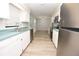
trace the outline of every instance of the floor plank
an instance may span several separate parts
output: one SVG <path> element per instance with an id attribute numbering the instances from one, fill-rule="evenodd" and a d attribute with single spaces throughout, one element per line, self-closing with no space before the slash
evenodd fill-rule
<path id="1" fill-rule="evenodd" d="M 25 48 L 27 49 L 23 52 L 22 56 L 55 56 L 56 54 L 56 49 L 50 39 L 49 36 L 48 32 L 44 31 L 46 32 L 42 31 L 38 31 L 38 33 L 37 31 L 34 37 L 34 40 L 32 42 L 28 47 L 29 48 Z"/>

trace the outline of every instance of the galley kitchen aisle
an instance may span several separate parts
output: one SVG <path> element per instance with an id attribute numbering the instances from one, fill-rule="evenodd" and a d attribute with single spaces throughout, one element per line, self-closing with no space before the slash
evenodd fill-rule
<path id="1" fill-rule="evenodd" d="M 30 34 L 32 34 L 32 38 L 31 41 L 32 41 L 25 50 L 22 54 L 22 56 L 56 56 L 56 52 L 57 44 L 56 42 L 54 45 L 53 41 L 53 35 L 52 36 L 53 32 L 52 26 L 55 18 L 57 16 L 61 17 L 60 16 L 60 4 L 55 3 L 53 4 L 26 4 L 24 5 L 28 5 L 31 10 L 31 23 L 30 21 L 31 25 L 32 29 L 33 27 L 32 31 L 34 31 Z M 56 32 L 55 37 L 57 37 L 57 38 L 54 38 L 55 39 L 57 40 L 55 40 L 57 43 L 58 40 L 58 36 L 58 32 Z M 59 18 L 58 19 L 59 21 Z"/>

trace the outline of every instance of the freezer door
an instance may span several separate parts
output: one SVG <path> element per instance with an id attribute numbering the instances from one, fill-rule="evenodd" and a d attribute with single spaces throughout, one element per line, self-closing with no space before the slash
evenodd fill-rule
<path id="1" fill-rule="evenodd" d="M 63 29 L 61 29 L 59 33 L 58 46 L 57 51 L 57 55 L 60 56 L 79 56 L 79 32 L 72 31 Z"/>
<path id="2" fill-rule="evenodd" d="M 65 3 L 61 6 L 61 10 L 60 14 L 61 20 L 59 21 L 61 21 L 60 25 L 64 27 L 70 27 L 79 28 L 79 3 Z"/>

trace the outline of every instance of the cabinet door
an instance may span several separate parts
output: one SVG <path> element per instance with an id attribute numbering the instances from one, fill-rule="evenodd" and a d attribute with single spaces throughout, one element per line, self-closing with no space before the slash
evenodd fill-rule
<path id="1" fill-rule="evenodd" d="M 6 49 L 5 52 L 6 50 L 6 55 L 11 56 L 19 56 L 22 52 L 21 51 L 21 47 L 20 49 L 21 45 L 19 44 L 22 44 L 18 41 L 16 42 L 15 42 L 4 49 Z"/>
<path id="2" fill-rule="evenodd" d="M 31 30 L 27 31 L 27 42 L 29 45 L 30 39 L 30 31 Z"/>
<path id="3" fill-rule="evenodd" d="M 30 31 L 27 31 L 23 33 L 22 36 L 22 49 L 24 50 L 30 42 Z"/>
<path id="4" fill-rule="evenodd" d="M 20 21 L 23 22 L 30 22 L 30 13 L 27 11 L 21 11 L 20 16 Z"/>
<path id="5" fill-rule="evenodd" d="M 25 17 L 25 12 L 23 11 L 21 11 L 20 16 L 20 20 L 21 22 L 27 20 L 25 19 L 26 15 Z"/>
<path id="6" fill-rule="evenodd" d="M 12 40 L 14 42 L 11 42 L 7 45 L 7 41 L 5 44 L 6 44 L 6 46 L 5 46 L 1 48 L 0 49 L 0 56 L 18 56 L 22 53 L 21 40 L 17 38 L 20 36 L 15 36 L 13 37 L 12 37 L 8 39 L 5 40 Z"/>
<path id="7" fill-rule="evenodd" d="M 58 31 L 54 30 L 53 30 L 53 39 L 52 39 L 55 46 L 57 49 L 58 41 Z"/>
<path id="8" fill-rule="evenodd" d="M 28 10 L 26 13 L 26 22 L 30 22 L 30 12 Z"/>

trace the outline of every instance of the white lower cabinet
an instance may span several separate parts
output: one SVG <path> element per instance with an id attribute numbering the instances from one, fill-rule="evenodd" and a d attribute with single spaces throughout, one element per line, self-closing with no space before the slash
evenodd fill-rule
<path id="1" fill-rule="evenodd" d="M 22 50 L 23 50 L 27 47 L 30 42 L 30 31 L 27 31 L 23 33 L 22 36 Z"/>
<path id="2" fill-rule="evenodd" d="M 19 56 L 22 52 L 22 50 L 20 44 L 22 42 L 14 42 L 14 43 L 8 46 L 3 49 L 4 52 L 3 55 L 8 56 Z"/>
<path id="3" fill-rule="evenodd" d="M 14 36 L 10 38 L 6 39 L 6 42 L 5 40 L 2 42 L 0 42 L 2 45 L 1 47 L 0 45 L 0 56 L 20 56 L 23 51 L 27 46 L 30 42 L 30 37 L 29 39 L 30 35 L 30 31 L 27 31 L 23 33 L 16 36 Z"/>
<path id="4" fill-rule="evenodd" d="M 17 56 L 21 54 L 22 52 L 21 44 L 20 35 L 16 35 L 18 36 L 14 36 L 10 38 L 6 39 L 6 42 L 5 40 L 2 42 L 0 42 L 4 44 L 2 45 L 4 46 L 0 47 L 0 56 Z"/>
<path id="5" fill-rule="evenodd" d="M 59 31 L 54 29 L 53 32 L 53 36 L 52 40 L 56 48 L 57 48 L 58 44 L 58 37 Z"/>

